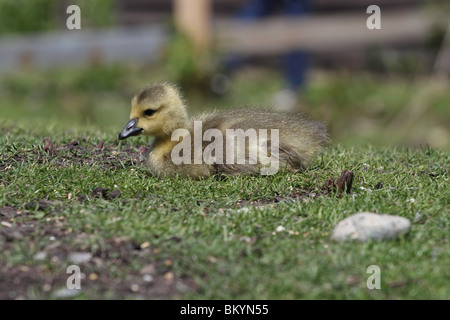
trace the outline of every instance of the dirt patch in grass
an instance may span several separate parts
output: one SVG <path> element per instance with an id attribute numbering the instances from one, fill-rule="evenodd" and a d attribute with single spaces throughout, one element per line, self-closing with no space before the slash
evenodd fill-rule
<path id="1" fill-rule="evenodd" d="M 95 235 L 85 233 L 81 230 L 73 230 L 60 214 L 63 205 L 62 201 L 51 201 L 44 198 L 29 202 L 20 207 L 6 206 L 0 208 L 0 248 L 5 256 L 21 256 L 24 262 L 11 260 L 0 261 L 0 299 L 71 299 L 75 298 L 106 299 L 137 298 L 154 299 L 175 298 L 180 292 L 196 290 L 195 282 L 189 278 L 175 275 L 172 271 L 172 260 L 151 245 L 135 243 L 133 239 L 123 238 L 102 239 L 101 244 L 89 239 Z M 62 145 L 55 145 L 50 138 L 45 138 L 42 144 L 31 149 L 19 149 L 14 144 L 6 146 L 8 153 L 0 156 L 0 172 L 20 163 L 42 163 L 57 167 L 82 166 L 90 166 L 94 165 L 106 170 L 118 170 L 145 164 L 145 154 L 148 147 L 136 148 L 130 145 L 108 145 L 101 141 L 93 146 L 84 140 L 75 140 Z M 121 196 L 121 190 L 98 187 L 93 189 L 89 195 L 78 195 L 78 199 L 81 203 L 88 197 L 113 200 Z M 73 272 L 66 270 L 71 265 L 79 266 L 81 274 L 81 290 L 69 290 L 66 283 Z"/>
<path id="2" fill-rule="evenodd" d="M 53 298 L 57 299 L 86 298 L 139 298 L 156 299 L 173 298 L 185 291 L 193 291 L 197 289 L 193 279 L 173 274 L 172 269 L 172 259 L 149 243 L 137 243 L 132 239 L 121 237 L 103 239 L 100 244 L 89 238 L 95 235 L 85 233 L 81 230 L 73 230 L 61 214 L 63 202 L 46 199 L 38 199 L 19 207 L 5 206 L 0 208 L 0 248 L 5 256 L 17 256 L 17 251 L 21 251 L 22 258 L 26 263 L 7 259 L 0 262 L 0 299 L 14 299 Z M 7 170 L 18 163 L 44 163 L 50 166 L 65 167 L 77 165 L 84 166 L 94 165 L 106 170 L 119 170 L 129 167 L 144 166 L 147 147 L 136 148 L 130 145 L 107 145 L 101 141 L 97 144 L 90 144 L 83 140 L 75 140 L 59 146 L 54 144 L 50 138 L 45 138 L 41 146 L 26 150 L 19 150 L 13 145 L 7 146 L 8 154 L 0 157 L 0 171 Z M 329 179 L 314 190 L 295 189 L 289 194 L 256 201 L 244 200 L 237 203 L 237 207 L 246 206 L 264 206 L 284 202 L 309 199 L 330 194 L 342 195 L 351 192 L 353 173 L 346 170 L 338 177 Z M 88 197 L 112 200 L 121 197 L 121 190 L 96 187 L 87 195 L 75 195 L 81 203 Z M 68 290 L 66 284 L 72 273 L 66 270 L 71 265 L 78 265 L 82 276 L 80 290 Z M 180 241 L 180 239 L 170 239 L 166 241 Z"/>
<path id="3" fill-rule="evenodd" d="M 12 253 L 18 250 L 34 252 L 28 259 L 26 264 L 18 264 L 0 260 L 0 300 L 7 299 L 53 298 L 57 299 L 74 298 L 135 298 L 158 299 L 175 297 L 182 291 L 196 290 L 195 282 L 191 278 L 176 276 L 171 270 L 172 260 L 164 256 L 159 249 L 147 243 L 136 243 L 131 239 L 124 237 L 108 239 L 96 248 L 86 246 L 86 239 L 91 235 L 81 232 L 75 232 L 64 223 L 64 219 L 55 215 L 58 209 L 52 204 L 52 209 L 45 208 L 46 214 L 44 219 L 33 218 L 32 212 L 19 210 L 12 207 L 0 207 L 0 246 L 4 254 Z M 81 290 L 67 290 L 67 281 L 73 273 L 66 270 L 71 265 L 79 266 L 81 273 Z M 134 269 L 129 265 L 140 266 Z"/>
<path id="4" fill-rule="evenodd" d="M 47 163 L 53 166 L 66 167 L 76 165 L 97 165 L 109 170 L 129 167 L 145 163 L 145 159 L 144 155 L 149 147 L 142 147 L 138 149 L 129 144 L 125 144 L 119 149 L 118 145 L 106 145 L 102 140 L 96 145 L 87 144 L 85 139 L 77 140 L 72 141 L 63 145 L 55 146 L 50 138 L 44 138 L 43 144 L 35 148 L 30 149 L 18 150 L 15 145 L 6 145 L 6 148 L 11 154 L 0 159 L 0 171 L 5 170 L 18 163 Z"/>
<path id="5" fill-rule="evenodd" d="M 240 200 L 236 205 L 237 207 L 250 206 L 258 207 L 276 204 L 281 202 L 298 201 L 296 200 L 305 201 L 318 197 L 333 194 L 341 197 L 345 194 L 350 194 L 353 182 L 354 174 L 352 171 L 344 170 L 341 173 L 339 178 L 330 178 L 325 181 L 323 185 L 318 187 L 314 190 L 299 189 L 295 190 L 288 195 L 278 196 L 268 199 L 261 199 L 256 201 L 244 200 Z"/>

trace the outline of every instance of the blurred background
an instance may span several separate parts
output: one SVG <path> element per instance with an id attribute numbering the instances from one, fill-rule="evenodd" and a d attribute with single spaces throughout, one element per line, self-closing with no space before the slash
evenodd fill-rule
<path id="1" fill-rule="evenodd" d="M 173 81 L 181 86 L 193 114 L 216 108 L 259 106 L 292 113 L 303 113 L 314 119 L 324 121 L 330 130 L 333 144 L 386 146 L 429 147 L 450 150 L 450 2 L 446 0 L 357 0 L 68 0 L 0 0 L 0 124 L 6 127 L 15 125 L 44 131 L 53 128 L 87 130 L 92 128 L 113 133 L 120 131 L 129 118 L 130 99 L 141 88 L 156 81 Z M 71 4 L 79 5 L 81 12 L 81 29 L 68 30 L 66 23 L 71 14 L 66 11 Z M 381 8 L 381 29 L 369 30 L 366 23 L 373 13 L 365 11 L 374 3 Z"/>

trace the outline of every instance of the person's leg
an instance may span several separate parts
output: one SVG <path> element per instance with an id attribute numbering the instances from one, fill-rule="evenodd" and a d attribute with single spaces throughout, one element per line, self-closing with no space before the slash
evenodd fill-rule
<path id="1" fill-rule="evenodd" d="M 301 51 L 292 51 L 285 54 L 284 59 L 284 73 L 290 89 L 295 90 L 302 88 L 306 84 L 306 80 L 309 64 L 309 54 L 305 52 Z"/>
<path id="2" fill-rule="evenodd" d="M 308 53 L 300 50 L 294 50 L 287 53 L 284 57 L 284 73 L 290 89 L 295 90 L 299 88 L 303 87 L 306 81 L 306 76 L 308 69 L 309 61 L 309 57 Z M 300 17 L 305 15 L 310 12 L 310 0 L 283 0 L 284 8 L 284 14 L 290 17 Z M 299 32 L 303 32 L 300 29 Z"/>
<path id="3" fill-rule="evenodd" d="M 283 0 L 284 14 L 290 16 L 298 16 L 307 14 L 311 11 L 311 7 L 310 0 Z"/>
<path id="4" fill-rule="evenodd" d="M 274 4 L 274 0 L 248 0 L 243 6 L 236 15 L 236 18 L 241 21 L 251 21 L 260 19 L 268 15 L 272 9 Z M 228 56 L 224 58 L 224 63 L 225 73 L 231 73 L 235 70 L 242 66 L 245 62 L 244 58 L 238 55 L 233 54 Z"/>
<path id="5" fill-rule="evenodd" d="M 270 13 L 273 8 L 274 3 L 273 0 L 249 0 L 244 5 L 237 14 L 237 18 L 243 20 L 255 20 L 260 19 L 266 16 Z"/>

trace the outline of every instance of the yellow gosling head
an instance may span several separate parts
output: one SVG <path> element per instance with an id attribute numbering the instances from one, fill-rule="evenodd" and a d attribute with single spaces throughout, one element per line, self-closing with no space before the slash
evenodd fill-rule
<path id="1" fill-rule="evenodd" d="M 169 83 L 165 82 L 152 85 L 144 89 L 132 99 L 131 107 L 130 120 L 119 135 L 120 140 L 133 136 L 141 134 L 154 136 L 159 138 L 170 137 L 172 133 L 175 129 L 186 127 L 188 119 L 186 107 L 182 97 L 177 87 Z"/>

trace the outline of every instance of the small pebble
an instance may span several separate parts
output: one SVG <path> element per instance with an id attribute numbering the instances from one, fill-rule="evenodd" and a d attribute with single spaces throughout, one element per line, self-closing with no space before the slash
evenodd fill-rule
<path id="1" fill-rule="evenodd" d="M 39 261 L 42 260 L 46 259 L 47 257 L 47 253 L 42 251 L 39 252 L 38 252 L 34 255 L 34 259 Z"/>
<path id="2" fill-rule="evenodd" d="M 164 276 L 165 280 L 169 281 L 169 282 L 173 281 L 174 277 L 173 273 L 169 272 L 165 273 Z"/>
<path id="3" fill-rule="evenodd" d="M 148 282 L 152 282 L 153 280 L 153 276 L 148 274 L 144 274 L 146 275 L 143 275 L 142 279 L 144 280 L 142 281 Z"/>
<path id="4" fill-rule="evenodd" d="M 51 290 L 52 286 L 50 284 L 46 283 L 47 284 L 44 284 L 42 288 L 44 292 L 49 292 Z"/>
<path id="5" fill-rule="evenodd" d="M 419 211 L 417 212 L 416 212 L 413 222 L 416 223 L 417 223 L 421 222 L 424 218 L 424 217 L 421 213 L 420 215 L 420 211 Z"/>
<path id="6" fill-rule="evenodd" d="M 331 239 L 338 241 L 358 240 L 364 242 L 370 240 L 382 240 L 395 238 L 402 234 L 409 232 L 411 224 L 409 220 L 403 217 L 383 214 L 365 212 L 356 214 L 355 214 L 344 219 L 338 223 L 334 230 Z"/>
<path id="7" fill-rule="evenodd" d="M 150 242 L 145 242 L 141 244 L 140 247 L 142 249 L 144 249 L 150 246 L 151 245 Z"/>
<path id="8" fill-rule="evenodd" d="M 90 275 L 89 273 L 89 278 L 91 281 L 95 281 L 98 280 L 98 275 L 95 273 L 91 273 Z"/>
<path id="9" fill-rule="evenodd" d="M 54 292 L 55 299 L 56 298 L 62 299 L 67 298 L 72 298 L 80 294 L 81 292 L 81 290 L 73 289 L 62 288 Z"/>
<path id="10" fill-rule="evenodd" d="M 139 285 L 136 284 L 132 284 L 130 287 L 131 291 L 134 292 L 138 292 L 140 289 Z"/>
<path id="11" fill-rule="evenodd" d="M 68 259 L 69 260 L 75 264 L 79 264 L 86 263 L 90 261 L 92 257 L 92 255 L 91 253 L 83 252 L 74 252 L 69 254 Z"/>

